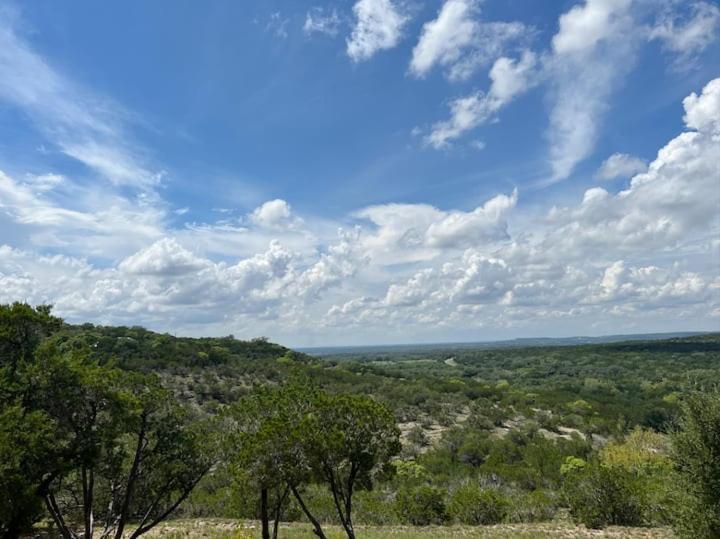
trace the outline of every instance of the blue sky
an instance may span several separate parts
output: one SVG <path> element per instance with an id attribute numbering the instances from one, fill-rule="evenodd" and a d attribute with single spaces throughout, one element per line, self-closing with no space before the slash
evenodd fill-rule
<path id="1" fill-rule="evenodd" d="M 589 0 L 550 2 L 535 0 L 363 0 L 321 3 L 312 1 L 60 3 L 49 1 L 0 3 L 0 301 L 51 302 L 67 320 L 140 325 L 181 334 L 255 336 L 261 334 L 291 345 L 491 339 L 521 336 L 720 329 L 720 9 L 715 1 Z"/>

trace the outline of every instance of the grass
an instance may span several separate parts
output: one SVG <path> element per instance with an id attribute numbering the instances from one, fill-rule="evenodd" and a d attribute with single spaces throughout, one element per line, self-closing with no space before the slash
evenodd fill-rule
<path id="1" fill-rule="evenodd" d="M 597 538 L 635 539 L 669 539 L 674 537 L 669 530 L 661 528 L 640 528 L 610 527 L 604 530 L 591 530 L 565 523 L 550 522 L 533 524 L 506 524 L 491 526 L 433 526 L 423 527 L 401 526 L 356 526 L 357 539 L 382 539 L 386 538 L 407 539 L 484 538 L 494 539 Z M 146 536 L 171 539 L 200 538 L 215 539 L 254 539 L 260 537 L 259 523 L 255 522 L 215 519 L 171 520 L 160 525 Z M 279 537 L 285 539 L 315 539 L 310 526 L 304 523 L 283 523 L 280 528 Z M 328 539 L 342 539 L 346 537 L 340 526 L 324 526 Z"/>

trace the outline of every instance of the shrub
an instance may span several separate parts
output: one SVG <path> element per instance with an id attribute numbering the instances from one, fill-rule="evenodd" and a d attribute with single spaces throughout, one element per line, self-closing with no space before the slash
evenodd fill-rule
<path id="1" fill-rule="evenodd" d="M 544 490 L 536 490 L 531 492 L 526 492 L 522 491 L 514 493 L 512 497 L 507 517 L 510 522 L 540 522 L 552 520 L 555 515 L 557 507 L 556 500 Z"/>
<path id="2" fill-rule="evenodd" d="M 682 407 L 683 412 L 678 429 L 672 437 L 674 463 L 682 479 L 681 483 L 682 501 L 674 526 L 679 535 L 690 537 L 720 537 L 720 391 L 708 395 L 696 394 L 689 397 Z"/>
<path id="3" fill-rule="evenodd" d="M 396 499 L 396 510 L 400 519 L 405 523 L 419 526 L 423 526 L 433 524 L 441 524 L 447 520 L 445 501 L 446 490 L 440 488 L 427 485 L 411 488 L 402 488 L 398 491 Z"/>
<path id="4" fill-rule="evenodd" d="M 570 510 L 570 515 L 576 523 L 581 523 L 590 528 L 602 528 L 609 525 L 637 526 L 643 523 L 643 508 L 642 497 L 637 484 L 630 474 L 621 469 L 607 467 L 595 463 L 576 468 L 566 475 L 563 487 L 564 494 Z"/>
<path id="5" fill-rule="evenodd" d="M 486 524 L 495 524 L 503 521 L 507 515 L 510 503 L 507 497 L 495 489 L 484 489 L 475 484 L 466 484 L 455 490 L 451 497 L 449 505 L 449 513 L 452 518 L 459 523 L 475 525 Z"/>

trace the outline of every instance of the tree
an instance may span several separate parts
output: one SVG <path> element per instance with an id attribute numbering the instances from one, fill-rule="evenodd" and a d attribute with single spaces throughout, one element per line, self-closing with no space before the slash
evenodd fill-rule
<path id="1" fill-rule="evenodd" d="M 32 364 L 41 340 L 61 327 L 61 320 L 50 316 L 50 307 L 44 306 L 33 308 L 25 304 L 15 303 L 11 305 L 0 305 L 0 537 L 14 538 L 31 528 L 33 523 L 41 517 L 42 498 L 39 493 L 49 478 L 48 472 L 55 466 L 59 439 L 50 416 L 40 409 L 33 409 L 30 400 L 36 396 L 34 389 L 26 383 L 25 373 Z"/>
<path id="2" fill-rule="evenodd" d="M 352 501 L 355 490 L 359 488 L 372 489 L 374 475 L 383 470 L 388 470 L 391 458 L 400 452 L 399 432 L 392 414 L 386 407 L 365 396 L 349 395 L 332 396 L 326 393 L 319 393 L 317 406 L 318 420 L 313 443 L 314 468 L 317 474 L 328 484 L 342 525 L 350 539 L 354 539 L 355 535 L 352 517 Z"/>
<path id="3" fill-rule="evenodd" d="M 42 340 L 62 323 L 51 315 L 48 307 L 0 306 L 0 420 L 0 500 L 5 502 L 0 513 L 0 531 L 3 537 L 14 538 L 30 527 L 39 516 L 42 501 L 63 539 L 93 537 L 96 507 L 105 507 L 103 538 L 113 534 L 120 539 L 127 521 L 133 520 L 139 523 L 130 536 L 135 538 L 148 531 L 177 508 L 212 464 L 212 453 L 207 446 L 207 434 L 160 384 L 158 377 L 126 373 L 91 360 L 87 348 L 72 348 L 64 351 L 51 339 Z M 71 523 L 82 523 L 80 532 Z"/>
<path id="4" fill-rule="evenodd" d="M 5 375 L 13 376 L 19 363 L 25 361 L 31 361 L 37 348 L 42 340 L 58 330 L 62 325 L 62 320 L 51 315 L 51 305 L 41 305 L 34 308 L 26 304 L 17 302 L 10 305 L 0 305 L 0 369 L 6 370 Z"/>
<path id="5" fill-rule="evenodd" d="M 45 472 L 46 456 L 50 454 L 53 446 L 52 426 L 47 416 L 41 412 L 28 412 L 19 405 L 10 405 L 0 410 L 0 537 L 15 538 L 29 531 L 42 514 L 42 500 L 37 494 L 36 489 Z"/>
<path id="6" fill-rule="evenodd" d="M 318 392 L 308 385 L 297 381 L 280 387 L 260 387 L 233 405 L 229 413 L 233 433 L 230 439 L 230 458 L 236 479 L 253 484 L 259 493 L 260 515 L 263 539 L 269 538 L 271 534 L 269 523 L 271 515 L 273 520 L 272 535 L 276 539 L 283 507 L 291 493 L 313 526 L 314 534 L 321 538 L 325 537 L 321 524 L 310 511 L 301 494 L 301 485 L 310 479 L 312 472 L 309 454 L 317 425 L 316 403 Z"/>
<path id="7" fill-rule="evenodd" d="M 689 396 L 682 405 L 682 413 L 678 427 L 672 436 L 673 449 L 672 453 L 674 464 L 681 477 L 681 492 L 686 493 L 675 523 L 676 530 L 681 536 L 694 537 L 720 537 L 720 392 L 716 391 L 707 394 L 697 393 Z"/>

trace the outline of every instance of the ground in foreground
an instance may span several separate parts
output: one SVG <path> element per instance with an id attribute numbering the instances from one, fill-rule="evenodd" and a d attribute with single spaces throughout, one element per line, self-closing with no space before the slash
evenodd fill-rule
<path id="1" fill-rule="evenodd" d="M 433 526 L 423 527 L 401 526 L 358 526 L 356 532 L 359 538 L 370 539 L 395 538 L 400 539 L 461 538 L 516 538 L 527 539 L 566 538 L 669 539 L 674 537 L 669 530 L 661 528 L 640 528 L 612 527 L 602 530 L 589 530 L 583 527 L 576 527 L 570 524 L 552 522 L 533 524 L 508 524 L 489 526 Z M 152 537 L 180 538 L 202 537 L 216 539 L 253 539 L 260 536 L 258 523 L 251 522 L 214 519 L 172 520 L 159 526 L 147 536 Z M 300 523 L 290 523 L 281 525 L 279 537 L 293 539 L 315 539 L 309 525 Z M 342 539 L 347 537 L 339 526 L 324 526 L 329 539 Z"/>

